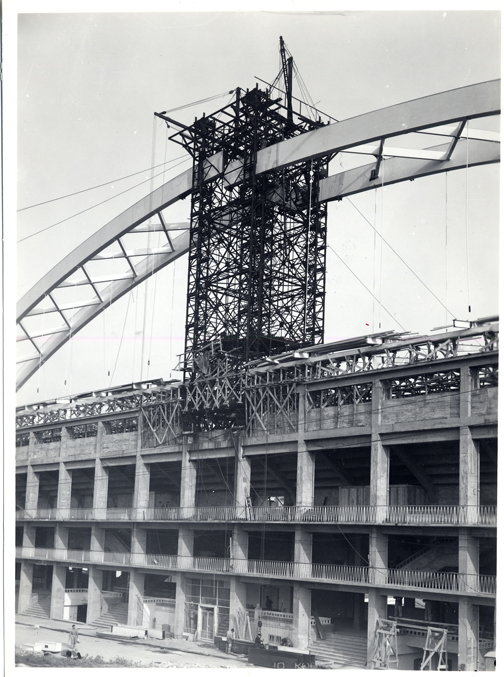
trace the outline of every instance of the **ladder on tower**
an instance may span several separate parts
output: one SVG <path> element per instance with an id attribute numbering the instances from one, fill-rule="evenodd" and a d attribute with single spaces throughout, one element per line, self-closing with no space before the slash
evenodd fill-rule
<path id="1" fill-rule="evenodd" d="M 426 640 L 423 652 L 423 656 L 420 670 L 447 670 L 447 629 L 428 627 L 427 632 Z M 437 656 L 437 666 L 433 667 L 432 663 L 435 656 Z"/>
<path id="2" fill-rule="evenodd" d="M 387 670 L 393 668 L 398 668 L 397 631 L 397 622 L 379 618 L 377 622 L 377 626 L 375 636 L 375 640 L 368 663 L 368 666 L 372 669 L 378 669 Z"/>

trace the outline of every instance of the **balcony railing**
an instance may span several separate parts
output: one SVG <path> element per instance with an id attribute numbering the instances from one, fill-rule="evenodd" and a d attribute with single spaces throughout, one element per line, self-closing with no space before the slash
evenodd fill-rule
<path id="1" fill-rule="evenodd" d="M 497 516 L 496 506 L 432 505 L 406 505 L 402 506 L 388 506 L 387 521 L 398 524 L 423 525 L 458 525 L 475 524 L 489 526 L 496 526 Z"/>
<path id="2" fill-rule="evenodd" d="M 476 525 L 481 526 L 497 526 L 497 510 L 495 505 L 473 506 L 449 505 L 418 505 L 384 506 L 357 505 L 355 506 L 300 506 L 268 507 L 261 506 L 252 508 L 228 506 L 145 508 L 74 509 L 59 510 L 55 509 L 25 510 L 17 510 L 16 517 L 20 520 L 41 520 L 154 521 L 176 522 L 180 521 L 203 522 L 211 521 L 220 522 L 242 521 L 273 522 L 307 522 L 341 524 L 365 524 L 388 523 L 423 526 L 435 525 L 456 526 Z"/>
<path id="3" fill-rule="evenodd" d="M 443 572 L 417 571 L 398 569 L 379 569 L 357 566 L 261 560 L 163 555 L 97 552 L 43 548 L 26 548 L 16 548 L 16 556 L 28 559 L 41 559 L 57 561 L 101 562 L 124 565 L 131 565 L 134 557 L 134 565 L 164 570 L 204 571 L 209 572 L 251 576 L 267 576 L 273 578 L 355 584 L 364 586 L 375 585 L 382 587 L 433 590 L 492 596 L 496 594 L 496 577 L 488 575 L 466 574 Z"/>

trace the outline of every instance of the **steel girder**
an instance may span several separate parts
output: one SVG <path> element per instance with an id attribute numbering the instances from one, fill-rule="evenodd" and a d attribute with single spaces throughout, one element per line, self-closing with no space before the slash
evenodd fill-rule
<path id="1" fill-rule="evenodd" d="M 376 157 L 374 163 L 336 174 L 320 181 L 320 201 L 325 202 L 381 186 L 457 169 L 498 162 L 500 158 L 500 144 L 495 133 L 473 129 L 468 120 L 500 114 L 500 80 L 495 80 L 437 94 L 378 110 L 315 130 L 258 151 L 256 173 L 338 153 L 360 153 Z M 169 231 L 187 229 L 189 224 L 167 224 L 162 211 L 192 192 L 192 170 L 188 170 L 158 188 L 108 223 L 63 259 L 23 296 L 17 306 L 17 338 L 20 346 L 34 349 L 18 361 L 17 388 L 21 387 L 61 346 L 112 303 L 167 265 L 186 253 L 189 247 L 189 230 L 172 239 Z M 162 247 L 130 251 L 121 241 L 126 235 L 158 231 L 165 240 Z M 443 136 L 447 143 L 427 148 L 398 148 L 393 141 L 408 134 L 416 135 L 417 142 L 421 134 Z M 126 261 L 125 272 L 118 275 L 116 268 L 98 276 L 90 271 L 93 263 L 111 261 L 116 264 L 118 259 Z M 208 180 L 234 169 L 225 165 L 221 153 L 211 159 L 207 174 Z M 88 298 L 72 298 L 72 290 L 89 291 Z M 386 173 L 380 177 L 380 161 L 387 156 Z M 70 290 L 70 294 L 63 303 L 56 296 Z M 57 322 L 51 330 L 47 330 L 48 318 Z"/>

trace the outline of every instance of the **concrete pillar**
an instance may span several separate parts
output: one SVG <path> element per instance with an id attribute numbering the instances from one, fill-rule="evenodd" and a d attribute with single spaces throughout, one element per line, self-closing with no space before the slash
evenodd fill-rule
<path id="1" fill-rule="evenodd" d="M 376 527 L 371 528 L 369 543 L 369 581 L 378 585 L 382 585 L 387 583 L 388 557 L 388 536 L 384 534 Z"/>
<path id="2" fill-rule="evenodd" d="M 32 525 L 26 524 L 24 525 L 23 536 L 23 556 L 25 557 L 34 556 L 35 540 L 36 531 L 36 527 Z"/>
<path id="3" fill-rule="evenodd" d="M 105 530 L 103 527 L 93 524 L 91 528 L 91 537 L 90 541 L 91 555 L 91 561 L 99 563 L 103 562 L 103 556 L 105 544 Z"/>
<path id="4" fill-rule="evenodd" d="M 459 602 L 459 610 L 458 633 L 459 637 L 458 646 L 458 670 L 475 671 L 484 669 L 483 665 L 478 665 L 479 661 L 479 606 L 468 598 L 462 598 Z"/>
<path id="5" fill-rule="evenodd" d="M 315 462 L 315 457 L 313 452 L 308 452 L 304 438 L 306 406 L 306 386 L 300 386 L 298 397 L 298 438 L 297 461 L 296 498 L 296 506 L 303 506 L 312 507 L 314 502 Z"/>
<path id="6" fill-rule="evenodd" d="M 373 651 L 376 646 L 376 632 L 378 625 L 378 619 L 381 618 L 385 619 L 387 616 L 387 596 L 382 594 L 378 589 L 369 589 L 368 596 L 368 612 L 367 635 L 367 649 L 368 667 L 370 667 L 369 662 L 373 657 Z"/>
<path id="7" fill-rule="evenodd" d="M 479 492 L 480 483 L 479 478 L 480 472 L 479 453 L 478 444 L 473 440 L 470 428 L 464 425 L 460 430 L 459 455 L 459 502 L 461 506 L 467 506 L 467 522 L 471 524 L 477 524 L 478 520 Z"/>
<path id="8" fill-rule="evenodd" d="M 147 530 L 134 525 L 132 530 L 131 549 L 132 556 L 131 561 L 133 566 L 145 566 Z"/>
<path id="9" fill-rule="evenodd" d="M 233 528 L 231 544 L 230 555 L 232 559 L 248 560 L 248 549 L 249 537 L 248 532 L 244 531 L 240 525 L 234 525 Z"/>
<path id="10" fill-rule="evenodd" d="M 50 617 L 53 619 L 63 619 L 64 609 L 65 585 L 66 581 L 67 567 L 64 565 L 54 563 L 53 566 L 52 587 L 51 594 L 51 606 Z"/>
<path id="11" fill-rule="evenodd" d="M 102 597 L 103 575 L 103 571 L 95 565 L 90 565 L 88 571 L 89 571 L 88 584 L 88 601 L 86 623 L 88 624 L 97 619 L 102 615 Z"/>
<path id="12" fill-rule="evenodd" d="M 64 527 L 62 524 L 58 523 L 56 525 L 54 540 L 54 546 L 55 554 L 58 559 L 66 559 L 67 555 L 68 545 L 68 527 Z"/>
<path id="13" fill-rule="evenodd" d="M 304 440 L 298 440 L 297 463 L 296 498 L 296 505 L 301 506 L 312 507 L 314 503 L 315 464 L 315 457 L 313 452 L 307 451 Z"/>
<path id="14" fill-rule="evenodd" d="M 248 518 L 245 508 L 247 499 L 250 499 L 251 460 L 243 456 L 243 448 L 241 444 L 241 437 L 237 434 L 233 439 L 235 447 L 235 506 L 237 513 L 237 517 L 242 518 Z"/>
<path id="15" fill-rule="evenodd" d="M 295 647 L 302 649 L 307 649 L 310 643 L 311 627 L 311 590 L 296 581 L 293 586 L 293 643 Z"/>
<path id="16" fill-rule="evenodd" d="M 185 602 L 186 598 L 185 589 L 185 573 L 178 572 L 172 576 L 172 580 L 176 583 L 176 596 L 175 615 L 174 626 L 172 630 L 176 638 L 180 639 L 184 630 L 185 608 Z"/>
<path id="17" fill-rule="evenodd" d="M 60 462 L 59 465 L 58 490 L 57 501 L 58 519 L 69 519 L 70 517 L 71 498 L 72 478 L 72 474 L 66 467 L 64 462 Z"/>
<path id="18" fill-rule="evenodd" d="M 95 462 L 94 488 L 93 491 L 93 506 L 95 519 L 102 520 L 106 520 L 106 515 L 108 492 L 108 471 L 103 465 L 101 460 L 98 457 Z M 99 423 L 98 426 L 98 432 L 103 428 L 103 424 Z"/>
<path id="19" fill-rule="evenodd" d="M 359 630 L 364 627 L 365 615 L 366 606 L 365 608 L 364 594 L 360 593 L 353 593 L 353 626 L 354 630 Z M 355 539 L 354 566 L 361 566 L 365 565 L 367 559 L 365 553 L 367 551 L 368 539 L 358 534 Z"/>
<path id="20" fill-rule="evenodd" d="M 184 527 L 179 529 L 178 534 L 178 557 L 193 557 L 194 541 L 194 534 L 193 530 L 189 528 Z"/>
<path id="21" fill-rule="evenodd" d="M 464 366 L 460 368 L 460 419 L 468 419 L 471 415 L 472 392 L 479 387 L 479 382 L 478 371 L 470 368 L 469 366 Z"/>
<path id="22" fill-rule="evenodd" d="M 147 516 L 147 511 L 149 504 L 150 471 L 150 467 L 145 463 L 141 455 L 137 453 L 135 471 L 135 483 L 133 504 L 137 520 L 145 520 Z"/>
<path id="23" fill-rule="evenodd" d="M 129 590 L 128 613 L 128 625 L 133 626 L 143 626 L 144 622 L 143 604 L 144 588 L 144 583 L 145 575 L 137 570 L 135 569 L 131 569 L 129 577 Z"/>
<path id="24" fill-rule="evenodd" d="M 389 475 L 390 453 L 389 448 L 383 445 L 380 435 L 381 415 L 382 408 L 385 396 L 383 385 L 381 381 L 375 381 L 373 384 L 372 403 L 371 426 L 371 456 L 370 479 L 370 506 L 376 506 L 376 521 L 380 523 L 385 521 L 387 517 L 389 498 Z"/>
<path id="25" fill-rule="evenodd" d="M 294 561 L 298 571 L 298 575 L 309 578 L 311 577 L 312 549 L 312 533 L 308 532 L 302 525 L 296 525 L 295 528 L 294 555 Z"/>
<path id="26" fill-rule="evenodd" d="M 18 613 L 22 613 L 31 605 L 31 599 L 33 583 L 33 574 L 34 566 L 33 562 L 27 562 L 23 561 L 21 565 L 19 590 L 18 605 Z"/>
<path id="27" fill-rule="evenodd" d="M 190 460 L 189 455 L 187 439 L 187 436 L 184 436 L 183 441 L 182 455 L 181 474 L 180 506 L 184 508 L 191 508 L 195 507 L 196 489 L 196 465 Z"/>
<path id="28" fill-rule="evenodd" d="M 459 571 L 460 581 L 459 590 L 462 592 L 466 591 L 473 592 L 479 590 L 479 539 L 473 536 L 468 528 L 461 528 L 459 531 Z"/>
<path id="29" fill-rule="evenodd" d="M 235 637 L 238 639 L 250 639 L 250 636 L 240 637 L 238 634 L 240 626 L 238 619 L 243 617 L 243 615 L 246 610 L 247 588 L 246 583 L 242 581 L 234 575 L 230 580 L 230 627 L 235 627 Z"/>
<path id="30" fill-rule="evenodd" d="M 25 509 L 35 512 L 37 511 L 38 504 L 39 490 L 39 475 L 35 473 L 31 465 L 28 465 L 27 472 L 27 481 L 25 503 Z"/>

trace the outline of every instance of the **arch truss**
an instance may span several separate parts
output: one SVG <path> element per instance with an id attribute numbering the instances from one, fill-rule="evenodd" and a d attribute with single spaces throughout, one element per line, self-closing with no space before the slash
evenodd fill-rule
<path id="1" fill-rule="evenodd" d="M 448 91 L 381 109 L 337 123 L 329 124 L 259 150 L 255 170 L 256 175 L 316 158 L 333 158 L 337 153 L 369 156 L 373 161 L 319 180 L 317 189 L 319 202 L 327 202 L 383 186 L 458 169 L 500 162 L 500 138 L 497 133 L 478 128 L 477 119 L 500 114 L 500 80 L 495 80 Z M 64 258 L 22 297 L 17 306 L 17 337 L 18 355 L 17 388 L 21 387 L 62 345 L 114 302 L 146 279 L 189 251 L 189 223 L 170 223 L 168 212 L 170 205 L 192 193 L 193 172 L 191 168 L 167 182 L 113 219 Z M 201 173 L 207 183 L 223 175 L 239 182 L 235 165 L 220 152 L 206 160 Z M 382 163 L 387 158 L 385 174 Z"/>

